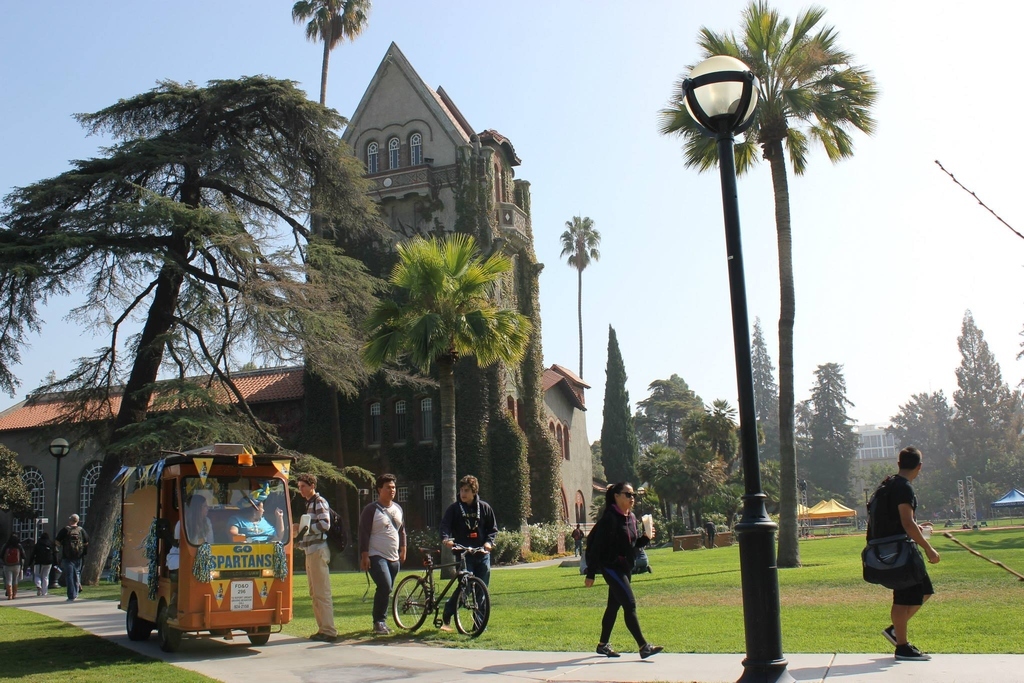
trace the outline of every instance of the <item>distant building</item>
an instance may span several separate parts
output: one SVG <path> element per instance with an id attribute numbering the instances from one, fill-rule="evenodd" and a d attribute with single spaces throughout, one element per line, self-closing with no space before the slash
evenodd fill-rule
<path id="1" fill-rule="evenodd" d="M 854 482 L 852 490 L 856 491 L 861 490 L 865 492 L 865 509 L 867 498 L 878 483 L 871 475 L 872 465 L 886 465 L 890 471 L 894 473 L 898 456 L 893 435 L 887 431 L 889 425 L 877 425 L 859 424 L 853 426 L 853 432 L 858 435 L 859 440 L 856 457 L 851 473 Z"/>

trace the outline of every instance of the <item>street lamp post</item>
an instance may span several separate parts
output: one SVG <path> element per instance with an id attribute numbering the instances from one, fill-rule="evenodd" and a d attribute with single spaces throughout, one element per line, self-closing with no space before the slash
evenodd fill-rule
<path id="1" fill-rule="evenodd" d="M 70 451 L 70 447 L 68 441 L 62 438 L 52 440 L 49 446 L 49 452 L 56 460 L 55 487 L 54 515 L 53 522 L 53 533 L 55 537 L 58 530 L 59 520 L 60 486 L 60 467 L 61 461 Z"/>
<path id="2" fill-rule="evenodd" d="M 689 113 L 705 133 L 716 138 L 721 181 L 738 392 L 744 489 L 742 517 L 736 528 L 739 543 L 746 651 L 740 682 L 784 683 L 792 681 L 782 649 L 780 606 L 775 540 L 777 526 L 768 516 L 765 506 L 766 496 L 762 489 L 758 457 L 750 339 L 741 244 L 734 153 L 734 135 L 747 129 L 752 122 L 757 102 L 757 81 L 746 65 L 731 56 L 714 56 L 696 66 L 682 84 L 683 101 Z"/>
<path id="3" fill-rule="evenodd" d="M 58 530 L 59 520 L 60 486 L 60 467 L 61 461 L 70 451 L 70 447 L 68 441 L 62 438 L 56 438 L 49 445 L 49 452 L 56 460 L 54 513 L 53 518 L 53 534 L 52 538 L 56 538 Z M 52 570 L 49 579 L 50 588 L 56 588 L 55 572 Z"/>

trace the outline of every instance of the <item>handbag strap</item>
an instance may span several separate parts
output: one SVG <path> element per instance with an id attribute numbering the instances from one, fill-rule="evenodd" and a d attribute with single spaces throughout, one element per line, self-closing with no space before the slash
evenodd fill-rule
<path id="1" fill-rule="evenodd" d="M 903 541 L 907 541 L 914 542 L 907 534 L 904 533 L 871 540 L 867 542 L 867 546 L 874 546 L 881 545 Z"/>

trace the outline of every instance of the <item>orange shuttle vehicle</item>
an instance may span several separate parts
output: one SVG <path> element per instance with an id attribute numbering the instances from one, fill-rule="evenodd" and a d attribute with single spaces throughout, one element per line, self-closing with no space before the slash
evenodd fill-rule
<path id="1" fill-rule="evenodd" d="M 263 645 L 292 618 L 292 548 L 288 477 L 294 459 L 288 456 L 254 454 L 237 444 L 219 444 L 183 453 L 170 453 L 152 465 L 122 469 L 118 476 L 122 487 L 122 536 L 119 575 L 121 584 L 120 608 L 126 611 L 126 629 L 130 640 L 146 640 L 156 628 L 163 651 L 176 652 L 186 634 L 232 638 L 235 632 L 244 633 L 253 645 Z"/>

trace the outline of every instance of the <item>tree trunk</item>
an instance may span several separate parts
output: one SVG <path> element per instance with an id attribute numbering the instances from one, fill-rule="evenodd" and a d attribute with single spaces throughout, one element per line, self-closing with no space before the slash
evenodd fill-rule
<path id="1" fill-rule="evenodd" d="M 322 68 L 320 90 L 320 105 L 326 105 L 326 93 L 329 65 L 332 37 L 331 32 L 330 23 L 328 20 L 327 34 L 323 37 L 324 41 L 324 50 L 322 64 Z"/>
<path id="2" fill-rule="evenodd" d="M 450 356 L 437 361 L 439 375 L 441 414 L 441 509 L 442 513 L 457 499 L 456 480 L 456 447 L 454 359 Z M 447 548 L 442 548 L 442 563 L 447 564 L 453 562 L 453 557 Z M 446 579 L 454 575 L 453 568 L 448 568 L 441 573 Z"/>
<path id="3" fill-rule="evenodd" d="M 793 568 L 801 565 L 798 541 L 797 508 L 797 476 L 794 437 L 794 375 L 793 338 L 795 314 L 795 297 L 792 256 L 792 240 L 787 173 L 782 142 L 778 140 L 766 144 L 763 150 L 771 168 L 775 203 L 780 283 L 779 356 L 780 495 L 780 515 L 778 553 L 778 567 Z"/>
<path id="4" fill-rule="evenodd" d="M 583 379 L 583 336 L 582 313 L 582 268 L 578 268 L 578 314 L 579 336 L 579 375 L 580 379 Z"/>
<path id="5" fill-rule="evenodd" d="M 332 443 L 335 464 L 338 469 L 344 470 L 345 465 L 340 424 L 340 414 L 337 390 L 327 385 L 331 395 L 330 412 Z M 351 540 L 358 537 L 351 525 L 347 493 L 348 485 L 342 484 L 336 487 L 338 495 L 337 508 L 342 521 L 342 525 Z M 358 544 L 349 543 L 348 554 L 354 556 L 354 552 L 358 551 Z"/>
<path id="6" fill-rule="evenodd" d="M 165 265 L 162 269 L 141 337 L 129 380 L 125 386 L 120 409 L 114 423 L 111 442 L 116 444 L 121 428 L 145 421 L 153 390 L 148 388 L 157 378 L 162 360 L 165 336 L 172 326 L 174 313 L 183 279 L 183 273 L 174 266 Z M 82 573 L 82 583 L 95 586 L 99 579 L 112 546 L 114 522 L 120 511 L 120 488 L 112 482 L 123 463 L 119 455 L 108 454 L 104 459 L 89 512 L 87 529 L 90 539 L 89 553 L 86 557 Z"/>

